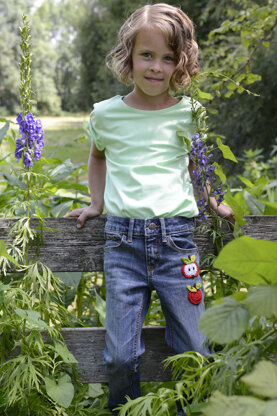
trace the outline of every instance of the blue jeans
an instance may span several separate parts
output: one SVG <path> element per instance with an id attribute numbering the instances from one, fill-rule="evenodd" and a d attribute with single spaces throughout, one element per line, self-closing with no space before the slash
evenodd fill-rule
<path id="1" fill-rule="evenodd" d="M 106 346 L 104 352 L 104 362 L 108 377 L 110 394 L 108 403 L 110 410 L 126 402 L 126 394 L 133 399 L 140 396 L 140 383 L 139 368 L 140 356 L 146 350 L 141 335 L 142 326 L 149 307 L 152 290 L 156 290 L 161 302 L 161 306 L 166 320 L 166 331 L 165 336 L 167 344 L 178 354 L 187 351 L 196 351 L 206 356 L 211 355 L 208 347 L 204 345 L 205 337 L 198 328 L 198 321 L 204 310 L 204 295 L 202 282 L 197 269 L 199 258 L 197 248 L 192 239 L 192 234 L 194 227 L 194 219 L 182 217 L 144 219 L 123 218 L 107 215 L 105 230 L 104 267 L 106 283 Z M 188 258 L 186 266 L 181 258 Z M 196 289 L 189 290 L 186 285 Z"/>

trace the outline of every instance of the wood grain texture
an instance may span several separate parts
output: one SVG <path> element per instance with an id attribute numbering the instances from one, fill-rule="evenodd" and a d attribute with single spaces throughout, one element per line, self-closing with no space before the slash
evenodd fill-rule
<path id="1" fill-rule="evenodd" d="M 78 366 L 83 382 L 87 383 L 94 382 L 108 382 L 103 363 L 103 352 L 105 344 L 105 328 L 64 328 L 62 331 L 67 346 L 78 361 Z M 141 381 L 167 381 L 171 380 L 171 374 L 170 369 L 164 370 L 162 362 L 167 356 L 174 355 L 174 351 L 168 347 L 165 341 L 165 327 L 144 327 L 142 331 L 142 337 L 144 341 L 146 350 L 142 356 L 140 369 L 141 373 Z"/>
<path id="2" fill-rule="evenodd" d="M 105 216 L 89 219 L 81 230 L 76 228 L 76 219 L 72 218 L 44 218 L 45 224 L 50 229 L 46 229 L 43 234 L 43 243 L 40 247 L 40 252 L 38 258 L 34 247 L 30 249 L 30 254 L 33 259 L 38 259 L 49 267 L 54 271 L 103 271 L 103 265 L 104 228 L 105 220 Z M 247 216 L 245 225 L 243 229 L 246 235 L 256 238 L 277 241 L 277 216 Z M 194 239 L 199 249 L 200 256 L 213 252 L 213 245 L 211 239 L 207 233 L 197 232 Z M 0 219 L 0 239 L 8 242 L 8 234 L 12 225 L 17 220 L 13 219 Z M 34 219 L 31 226 L 39 231 L 38 220 Z M 228 242 L 232 237 L 230 231 L 224 242 Z"/>

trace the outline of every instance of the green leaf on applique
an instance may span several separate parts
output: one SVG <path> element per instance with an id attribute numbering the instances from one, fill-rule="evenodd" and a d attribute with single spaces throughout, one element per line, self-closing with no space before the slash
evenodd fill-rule
<path id="1" fill-rule="evenodd" d="M 182 261 L 186 264 L 192 263 L 191 262 L 191 260 L 190 259 L 186 257 L 182 257 Z"/>
<path id="2" fill-rule="evenodd" d="M 202 286 L 200 282 L 199 281 L 196 285 L 196 289 L 200 289 L 201 287 Z"/>
<path id="3" fill-rule="evenodd" d="M 249 374 L 242 377 L 242 380 L 253 393 L 263 397 L 272 398 L 272 399 L 277 398 L 277 365 L 272 362 L 263 360 L 261 361 L 255 366 L 253 371 Z"/>
<path id="4" fill-rule="evenodd" d="M 249 318 L 249 311 L 242 305 L 234 299 L 226 297 L 222 303 L 209 308 L 204 312 L 199 321 L 199 329 L 212 341 L 221 344 L 228 344 L 240 338 L 248 326 Z"/>

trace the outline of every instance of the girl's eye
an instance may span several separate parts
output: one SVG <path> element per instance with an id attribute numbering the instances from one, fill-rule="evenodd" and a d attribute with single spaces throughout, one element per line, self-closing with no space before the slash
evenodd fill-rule
<path id="1" fill-rule="evenodd" d="M 151 53 L 147 52 L 142 53 L 142 56 L 148 58 L 152 57 L 151 56 Z"/>
<path id="2" fill-rule="evenodd" d="M 169 62 L 173 62 L 174 60 L 172 56 L 166 56 L 164 59 Z"/>

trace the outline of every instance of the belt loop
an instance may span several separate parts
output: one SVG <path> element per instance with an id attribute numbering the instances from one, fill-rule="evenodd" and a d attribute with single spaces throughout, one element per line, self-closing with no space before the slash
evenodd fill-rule
<path id="1" fill-rule="evenodd" d="M 161 226 L 162 238 L 162 242 L 167 242 L 166 231 L 165 223 L 165 219 L 164 218 L 160 218 L 159 217 Z"/>
<path id="2" fill-rule="evenodd" d="M 134 227 L 134 223 L 135 219 L 134 218 L 130 218 L 129 224 L 128 237 L 128 242 L 131 243 L 132 241 L 133 231 Z"/>

